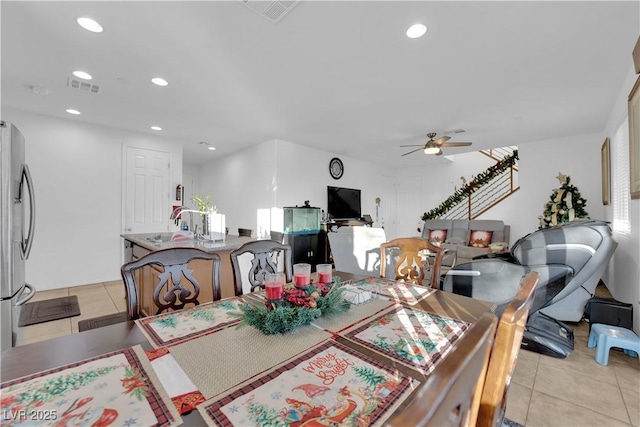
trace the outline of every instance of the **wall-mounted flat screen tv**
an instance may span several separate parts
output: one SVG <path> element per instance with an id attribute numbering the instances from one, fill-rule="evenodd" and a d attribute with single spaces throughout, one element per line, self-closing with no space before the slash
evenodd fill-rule
<path id="1" fill-rule="evenodd" d="M 349 219 L 361 219 L 361 191 L 362 190 L 328 186 L 327 189 L 327 207 L 328 213 L 331 219 L 336 219 L 340 220 Z"/>

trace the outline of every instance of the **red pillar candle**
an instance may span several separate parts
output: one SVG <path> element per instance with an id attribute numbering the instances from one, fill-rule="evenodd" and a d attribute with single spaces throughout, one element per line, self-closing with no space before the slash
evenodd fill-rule
<path id="1" fill-rule="evenodd" d="M 265 291 L 267 300 L 278 300 L 284 297 L 284 291 L 285 277 L 283 273 L 276 273 L 274 274 L 267 274 L 264 281 L 265 287 Z"/>
<path id="2" fill-rule="evenodd" d="M 310 285 L 311 271 L 311 265 L 306 263 L 299 263 L 293 265 L 294 282 L 295 286 L 300 287 L 305 287 Z"/>
<path id="3" fill-rule="evenodd" d="M 310 275 L 304 274 L 297 274 L 294 276 L 294 280 L 295 286 L 299 286 L 301 287 L 308 286 L 310 283 Z"/>
<path id="4" fill-rule="evenodd" d="M 284 285 L 283 283 L 270 283 L 265 285 L 266 297 L 269 300 L 278 300 L 282 298 L 283 297 Z"/>
<path id="5" fill-rule="evenodd" d="M 332 282 L 332 265 L 330 264 L 320 264 L 316 265 L 316 270 L 318 274 L 318 282 L 322 284 L 328 284 Z"/>
<path id="6" fill-rule="evenodd" d="M 330 272 L 328 273 L 319 273 L 318 275 L 318 279 L 319 283 L 326 284 L 328 284 L 332 282 L 332 273 Z"/>

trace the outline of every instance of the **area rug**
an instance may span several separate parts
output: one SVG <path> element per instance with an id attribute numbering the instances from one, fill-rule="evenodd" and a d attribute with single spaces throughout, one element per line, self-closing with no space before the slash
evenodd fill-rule
<path id="1" fill-rule="evenodd" d="M 80 333 L 86 330 L 94 329 L 114 324 L 125 322 L 129 319 L 126 312 L 118 312 L 120 313 L 111 314 L 84 320 L 78 322 L 78 327 Z"/>
<path id="2" fill-rule="evenodd" d="M 77 296 L 64 297 L 34 302 L 25 304 L 21 310 L 19 322 L 20 327 L 61 319 L 80 315 L 80 311 Z"/>
<path id="3" fill-rule="evenodd" d="M 26 303 L 20 312 L 20 319 L 17 326 L 25 326 L 34 325 L 37 323 L 49 322 L 53 320 L 57 320 L 80 315 L 80 307 L 78 304 L 78 298 L 75 294 L 74 296 L 57 298 L 41 301 Z"/>
<path id="4" fill-rule="evenodd" d="M 502 427 L 524 427 L 523 425 L 511 420 L 510 420 L 505 417 L 503 420 L 502 425 Z"/>

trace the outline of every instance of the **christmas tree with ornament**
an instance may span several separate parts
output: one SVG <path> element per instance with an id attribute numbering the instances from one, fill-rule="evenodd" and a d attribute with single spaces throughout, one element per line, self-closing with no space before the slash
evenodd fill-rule
<path id="1" fill-rule="evenodd" d="M 539 217 L 540 224 L 539 229 L 547 228 L 570 222 L 582 218 L 590 218 L 585 209 L 587 200 L 582 197 L 578 188 L 571 184 L 569 176 L 559 173 L 557 178 L 562 186 L 558 189 L 554 189 L 549 200 L 545 205 L 543 215 Z"/>

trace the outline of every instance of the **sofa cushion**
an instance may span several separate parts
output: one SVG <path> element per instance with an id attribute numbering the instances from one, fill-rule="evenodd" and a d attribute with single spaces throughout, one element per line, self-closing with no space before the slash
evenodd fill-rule
<path id="1" fill-rule="evenodd" d="M 425 220 L 422 232 L 422 237 L 428 239 L 429 233 L 432 230 L 447 230 L 448 234 L 450 234 L 452 227 L 452 220 L 435 219 L 437 220 Z"/>
<path id="2" fill-rule="evenodd" d="M 493 231 L 483 230 L 470 230 L 469 241 L 469 246 L 483 248 L 487 248 L 492 240 Z"/>
<path id="3" fill-rule="evenodd" d="M 505 226 L 503 221 L 499 220 L 470 220 L 469 223 L 469 230 L 478 230 L 491 231 L 493 232 L 490 243 L 501 242 L 505 242 Z"/>
<path id="4" fill-rule="evenodd" d="M 426 237 L 429 242 L 434 244 L 435 245 L 440 246 L 442 243 L 446 241 L 448 230 L 444 229 L 440 230 L 434 230 L 429 230 L 427 237 Z"/>

